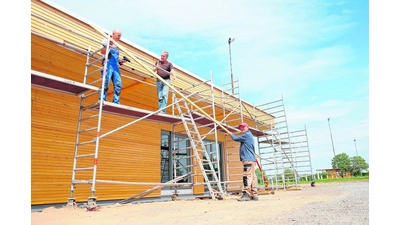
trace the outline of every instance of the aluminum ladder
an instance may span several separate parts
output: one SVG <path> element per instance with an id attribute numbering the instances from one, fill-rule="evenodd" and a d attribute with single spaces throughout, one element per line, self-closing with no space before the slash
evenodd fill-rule
<path id="1" fill-rule="evenodd" d="M 97 198 L 95 197 L 96 185 L 97 167 L 99 147 L 101 137 L 100 132 L 101 129 L 103 98 L 98 97 L 104 95 L 104 89 L 102 88 L 98 91 L 93 91 L 92 93 L 82 94 L 80 97 L 80 107 L 76 137 L 73 167 L 72 172 L 72 178 L 70 190 L 70 196 L 68 200 L 67 206 L 76 206 L 75 198 L 73 196 L 76 184 L 91 184 L 91 195 L 88 199 L 87 207 L 96 207 L 96 202 Z M 108 54 L 107 54 L 102 57 L 94 57 L 94 54 L 100 51 L 102 47 L 92 53 L 89 46 L 87 54 L 87 58 L 84 76 L 84 83 L 87 84 L 87 78 L 92 75 L 97 74 L 102 71 L 105 73 L 105 70 L 108 59 Z M 101 82 L 101 87 L 104 87 L 104 79 L 100 78 L 88 84 L 92 85 Z M 110 47 L 109 42 L 110 37 L 108 37 L 107 45 L 106 47 L 108 52 Z M 104 60 L 104 66 L 99 66 L 102 60 Z M 92 67 L 96 68 L 94 70 L 88 71 Z M 78 171 L 81 179 L 77 179 L 78 175 Z M 85 100 L 89 101 L 85 104 Z"/>
<path id="2" fill-rule="evenodd" d="M 223 190 L 220 179 L 217 175 L 215 171 L 209 155 L 206 149 L 201 136 L 199 132 L 194 119 L 192 115 L 192 111 L 187 103 L 184 99 L 177 99 L 176 104 L 175 104 L 181 118 L 189 140 L 190 140 L 192 150 L 199 166 L 206 185 L 211 196 L 213 200 L 219 199 L 223 199 L 227 196 Z M 213 189 L 211 185 L 212 183 L 217 185 L 217 190 Z M 209 181 L 208 175 L 212 175 L 214 181 Z M 207 169 L 204 168 L 204 165 L 207 165 Z"/>

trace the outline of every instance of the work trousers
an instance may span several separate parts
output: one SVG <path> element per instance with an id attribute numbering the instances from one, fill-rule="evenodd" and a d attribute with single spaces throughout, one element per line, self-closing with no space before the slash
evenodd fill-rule
<path id="1" fill-rule="evenodd" d="M 156 85 L 158 100 L 158 109 L 163 109 L 162 112 L 166 113 L 166 107 L 168 103 L 169 87 L 169 86 L 165 84 L 161 81 L 156 81 Z M 170 79 L 165 79 L 165 83 L 166 81 L 169 85 L 170 83 Z"/>
<path id="2" fill-rule="evenodd" d="M 247 192 L 246 193 L 251 197 L 258 197 L 258 192 L 257 187 L 258 187 L 256 174 L 255 173 L 255 168 L 256 162 L 254 161 L 243 161 L 243 182 L 244 186 L 242 190 L 243 193 Z"/>
<path id="3" fill-rule="evenodd" d="M 119 50 L 115 48 L 110 48 L 110 51 L 108 55 L 108 61 L 105 74 L 105 76 L 101 70 L 101 74 L 104 80 L 104 95 L 99 97 L 103 97 L 103 100 L 106 101 L 107 95 L 108 89 L 109 91 L 109 86 L 111 81 L 113 82 L 114 94 L 112 102 L 118 104 L 120 104 L 120 96 L 122 88 L 122 84 L 121 75 L 119 68 L 119 62 L 118 64 L 119 56 Z M 103 65 L 104 67 L 104 63 L 103 61 Z"/>
<path id="4" fill-rule="evenodd" d="M 118 104 L 120 104 L 120 97 L 122 86 L 121 77 L 119 69 L 116 69 L 112 67 L 108 67 L 106 72 L 106 76 L 103 78 L 105 79 L 104 84 L 104 91 L 103 100 L 106 101 L 108 89 L 111 81 L 113 82 L 114 93 L 112 102 Z"/>

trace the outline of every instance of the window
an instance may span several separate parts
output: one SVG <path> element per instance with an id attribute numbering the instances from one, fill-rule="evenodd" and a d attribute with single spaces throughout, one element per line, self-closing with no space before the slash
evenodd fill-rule
<path id="1" fill-rule="evenodd" d="M 164 183 L 172 179 L 170 179 L 170 174 L 172 170 L 170 166 L 171 153 L 170 152 L 170 132 L 162 131 L 161 134 L 161 159 L 161 182 Z"/>
<path id="2" fill-rule="evenodd" d="M 217 146 L 215 141 L 204 140 L 203 142 L 211 162 L 212 162 L 213 169 L 215 170 L 216 174 L 220 181 L 222 180 L 222 173 L 220 168 L 222 168 L 221 149 L 221 143 L 217 143 L 219 144 Z M 208 174 L 207 176 L 210 182 L 211 181 L 215 181 L 215 179 L 212 174 Z M 204 165 L 204 169 L 208 170 L 210 169 L 209 165 Z M 217 188 L 217 184 L 212 184 L 213 187 Z M 203 158 L 205 157 L 203 154 Z"/>
<path id="3" fill-rule="evenodd" d="M 183 176 L 192 172 L 191 150 L 190 141 L 186 135 L 178 134 L 174 135 L 174 140 L 172 143 L 172 136 L 171 132 L 167 131 L 161 131 L 161 145 L 160 149 L 161 157 L 161 182 L 165 183 L 178 177 Z M 222 144 L 220 143 L 217 145 L 215 141 L 204 140 L 203 142 L 206 150 L 210 159 L 212 166 L 220 180 L 223 180 L 223 175 L 220 168 L 222 168 L 221 149 Z M 177 182 L 185 183 L 189 183 L 193 182 L 190 175 Z M 215 179 L 211 173 L 207 175 L 209 181 L 215 181 Z M 190 189 L 192 186 L 178 186 L 177 189 Z M 162 188 L 165 190 L 174 189 L 174 186 L 171 186 Z M 206 170 L 210 169 L 209 164 L 203 165 Z M 212 184 L 213 186 L 217 188 L 217 184 Z M 204 159 L 205 155 L 202 156 Z M 205 184 L 205 189 L 207 186 Z"/>

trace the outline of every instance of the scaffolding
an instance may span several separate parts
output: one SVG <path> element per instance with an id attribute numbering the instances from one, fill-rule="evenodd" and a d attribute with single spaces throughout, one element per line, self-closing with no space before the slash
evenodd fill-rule
<path id="1" fill-rule="evenodd" d="M 308 139 L 306 130 L 293 131 L 289 131 L 284 104 L 282 96 L 282 99 L 257 106 L 254 110 L 264 110 L 268 113 L 273 116 L 273 119 L 265 119 L 263 116 L 254 118 L 256 120 L 261 121 L 265 124 L 269 124 L 270 130 L 264 130 L 266 135 L 258 136 L 258 147 L 260 158 L 260 163 L 266 175 L 272 183 L 272 188 L 277 190 L 281 187 L 284 191 L 288 187 L 288 183 L 293 183 L 295 187 L 298 187 L 298 182 L 301 177 L 306 177 L 312 174 L 311 158 L 308 146 Z"/>
<path id="2" fill-rule="evenodd" d="M 68 201 L 68 205 L 76 205 L 73 194 L 77 184 L 91 184 L 91 189 L 92 195 L 88 199 L 88 206 L 95 206 L 97 198 L 95 194 L 97 183 L 141 184 L 156 185 L 156 187 L 148 190 L 136 196 L 143 196 L 163 186 L 187 186 L 200 185 L 200 183 L 176 183 L 189 175 L 179 176 L 182 178 L 177 180 L 176 171 L 174 179 L 165 183 L 124 182 L 101 180 L 96 179 L 97 173 L 97 167 L 100 139 L 104 138 L 110 134 L 139 121 L 145 119 L 174 124 L 180 121 L 185 126 L 187 136 L 190 141 L 191 157 L 195 156 L 197 160 L 197 166 L 199 167 L 204 180 L 203 185 L 207 185 L 207 189 L 213 199 L 225 197 L 219 178 L 214 169 L 216 165 L 211 161 L 215 157 L 210 157 L 203 142 L 203 138 L 199 132 L 190 108 L 197 108 L 199 114 L 195 116 L 196 120 L 204 111 L 195 104 L 189 100 L 189 96 L 185 96 L 175 89 L 171 87 L 175 92 L 180 94 L 183 97 L 173 102 L 173 104 L 179 112 L 179 116 L 164 114 L 157 114 L 161 109 L 154 111 L 149 111 L 108 102 L 99 97 L 105 94 L 102 88 L 98 88 L 93 85 L 104 87 L 104 79 L 91 79 L 90 83 L 88 78 L 94 75 L 98 75 L 100 71 L 105 72 L 108 54 L 103 56 L 99 56 L 98 52 L 102 49 L 101 42 L 97 42 L 101 48 L 91 52 L 91 46 L 86 50 L 87 58 L 83 83 L 73 81 L 31 70 L 32 85 L 54 91 L 72 94 L 81 98 L 77 130 L 70 195 Z M 123 125 L 105 133 L 101 134 L 102 116 L 103 112 L 135 118 L 132 122 Z M 132 57 L 138 63 L 144 66 L 141 61 L 145 62 L 152 67 L 153 65 L 145 60 L 138 57 L 125 51 L 122 46 L 117 46 L 123 51 Z M 65 47 L 71 48 L 81 54 L 85 53 L 85 50 L 71 44 Z M 58 40 L 54 39 L 41 34 L 41 38 L 46 38 L 59 44 L 64 44 Z M 153 77 L 157 77 L 165 83 L 163 79 L 153 72 Z M 217 190 L 211 187 L 211 183 L 216 184 Z M 54 23 L 53 25 L 73 31 Z M 110 49 L 109 41 L 107 41 L 107 51 Z M 110 36 L 105 33 L 105 37 L 109 40 Z M 42 19 L 44 19 L 36 15 L 32 14 L 32 16 Z M 215 152 L 210 152 L 211 155 L 215 155 Z M 104 66 L 100 64 L 104 60 Z M 214 123 L 214 129 L 217 127 Z M 177 147 L 174 151 L 178 151 Z M 84 177 L 79 179 L 76 177 Z M 209 178 L 211 175 L 212 181 Z"/>
<path id="3" fill-rule="evenodd" d="M 298 179 L 302 179 L 303 177 L 307 182 L 309 179 L 314 182 L 315 178 L 315 177 L 312 171 L 311 156 L 308 143 L 308 139 L 306 126 L 304 126 L 304 129 L 290 132 L 289 133 L 292 145 L 292 150 L 294 161 L 294 169 L 295 167 L 298 175 Z"/>
<path id="4" fill-rule="evenodd" d="M 297 188 L 299 179 L 304 178 L 314 180 L 312 173 L 311 158 L 308 143 L 308 139 L 306 129 L 297 131 L 289 131 L 284 104 L 283 97 L 278 100 L 255 106 L 251 109 L 246 108 L 241 99 L 240 95 L 239 80 L 237 80 L 221 85 L 228 88 L 221 95 L 224 112 L 224 117 L 222 121 L 234 122 L 238 124 L 246 119 L 254 122 L 250 128 L 251 132 L 256 139 L 258 148 L 258 154 L 257 165 L 261 173 L 263 185 L 261 189 L 268 188 L 270 181 L 272 188 L 277 190 L 281 188 L 285 190 L 288 186 L 287 183 L 292 182 Z M 239 160 L 239 152 L 232 142 L 231 138 L 226 136 L 225 143 L 225 159 L 227 174 L 227 179 L 223 182 L 228 189 L 237 189 L 242 187 L 242 166 Z M 231 92 L 233 94 L 225 94 Z"/>
<path id="5" fill-rule="evenodd" d="M 223 121 L 226 123 L 230 123 L 239 124 L 243 122 L 243 110 L 242 101 L 240 95 L 239 80 L 231 80 L 231 82 L 221 84 L 224 91 L 223 90 L 221 97 L 222 106 L 223 110 Z M 237 146 L 237 142 L 233 141 L 227 134 L 225 137 L 225 152 L 226 174 L 226 180 L 224 183 L 226 190 L 235 190 L 243 188 L 243 166 L 239 158 L 240 152 Z M 237 134 L 241 131 L 236 131 L 231 133 Z M 233 94 L 226 94 L 231 93 Z"/>
<path id="6" fill-rule="evenodd" d="M 286 182 L 290 176 L 285 171 L 290 168 L 295 171 L 293 179 L 297 182 L 298 178 L 312 171 L 307 139 L 292 143 L 291 139 L 297 138 L 297 134 L 288 132 L 285 112 L 282 100 L 254 107 L 253 112 L 245 107 L 241 99 L 239 91 L 239 81 L 221 85 L 224 87 L 231 87 L 217 95 L 213 83 L 212 72 L 209 80 L 194 84 L 189 82 L 188 88 L 177 90 L 152 71 L 154 64 L 127 51 L 116 43 L 118 47 L 137 64 L 148 70 L 149 74 L 138 75 L 125 68 L 124 72 L 131 75 L 123 77 L 149 85 L 153 85 L 145 80 L 157 78 L 162 81 L 171 88 L 173 103 L 167 106 L 172 108 L 172 115 L 157 113 L 163 109 L 152 111 L 103 101 L 103 93 L 104 79 L 92 77 L 101 71 L 105 72 L 106 65 L 100 64 L 103 60 L 106 64 L 108 55 L 99 54 L 101 47 L 92 51 L 93 46 L 84 49 L 42 34 L 32 31 L 33 35 L 39 36 L 78 53 L 87 55 L 83 83 L 70 80 L 33 70 L 31 72 L 31 82 L 33 86 L 80 97 L 80 103 L 70 193 L 68 200 L 68 206 L 76 204 L 73 194 L 77 184 L 90 184 L 91 195 L 88 199 L 88 206 L 95 206 L 97 198 L 95 194 L 97 183 L 137 185 L 153 185 L 154 187 L 120 202 L 124 204 L 141 198 L 158 189 L 168 186 L 174 186 L 177 194 L 177 187 L 182 186 L 192 187 L 196 185 L 204 185 L 204 193 L 208 192 L 212 199 L 224 199 L 228 190 L 242 188 L 242 166 L 239 160 L 237 145 L 225 134 L 225 146 L 221 147 L 218 140 L 218 134 L 227 132 L 238 133 L 238 129 L 229 124 L 238 124 L 246 120 L 255 121 L 249 129 L 258 140 L 259 158 L 259 169 L 266 173 L 268 177 L 274 177 L 274 181 L 277 185 Z M 128 182 L 104 180 L 97 180 L 97 166 L 100 140 L 115 132 L 142 120 L 149 120 L 172 124 L 173 179 L 164 183 L 148 182 Z M 134 119 L 132 121 L 107 132 L 102 131 L 102 112 Z M 34 14 L 32 16 L 86 38 L 86 36 Z M 94 28 L 106 38 L 111 37 L 94 26 Z M 222 108 L 222 114 L 216 114 L 216 106 Z M 305 129 L 299 136 L 307 138 Z M 161 154 L 161 165 L 167 163 Z M 95 40 L 91 41 L 101 46 L 101 42 Z M 308 169 L 299 171 L 300 166 Z M 225 167 L 221 168 L 221 163 L 225 163 Z M 180 145 L 184 142 L 191 145 Z M 107 51 L 111 47 L 107 44 Z M 224 180 L 221 174 L 225 174 Z"/>

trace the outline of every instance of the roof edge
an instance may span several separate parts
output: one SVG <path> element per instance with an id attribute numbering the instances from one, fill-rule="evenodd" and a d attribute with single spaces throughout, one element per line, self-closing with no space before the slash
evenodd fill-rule
<path id="1" fill-rule="evenodd" d="M 109 30 L 73 12 L 50 0 L 38 0 L 44 3 L 77 19 L 89 25 L 90 27 L 93 24 L 100 28 L 104 31 L 108 33 L 109 33 L 113 32 Z M 157 54 L 148 50 L 129 40 L 123 37 L 122 36 L 121 40 L 135 48 L 136 48 L 156 58 L 158 58 L 160 54 Z M 187 70 L 173 62 L 175 67 L 185 73 L 203 82 L 207 80 Z M 232 96 L 230 93 L 222 89 L 219 85 L 215 85 L 215 82 L 214 84 L 214 88 L 215 88 L 222 92 L 222 91 L 226 94 Z M 242 101 L 250 106 L 255 107 L 255 105 L 243 99 L 241 99 Z M 212 72 L 212 70 L 209 71 Z"/>

